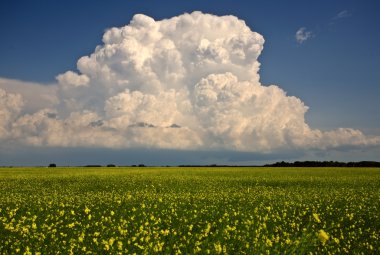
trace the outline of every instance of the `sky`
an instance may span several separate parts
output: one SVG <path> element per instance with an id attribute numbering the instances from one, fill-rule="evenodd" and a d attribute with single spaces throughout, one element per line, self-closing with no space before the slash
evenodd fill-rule
<path id="1" fill-rule="evenodd" d="M 380 64 L 380 36 L 378 32 L 380 3 L 376 1 L 171 1 L 23 1 L 1 0 L 0 6 L 0 165 L 46 165 L 53 162 L 59 165 L 112 164 L 124 165 L 232 164 L 253 165 L 279 161 L 312 160 L 334 160 L 347 161 L 380 160 L 380 120 L 378 116 L 380 88 L 380 75 L 377 69 Z"/>

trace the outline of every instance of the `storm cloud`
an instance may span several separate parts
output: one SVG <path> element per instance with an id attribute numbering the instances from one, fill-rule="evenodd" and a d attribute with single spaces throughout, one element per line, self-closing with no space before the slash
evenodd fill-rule
<path id="1" fill-rule="evenodd" d="M 0 100 L 0 141 L 31 146 L 118 148 L 149 148 L 195 150 L 227 150 L 268 153 L 281 150 L 320 149 L 374 146 L 380 144 L 380 137 L 368 137 L 358 130 L 347 128 L 325 131 L 311 128 L 304 120 L 308 108 L 299 98 L 288 96 L 284 90 L 275 85 L 264 85 L 260 83 L 258 58 L 263 50 L 264 38 L 246 25 L 244 21 L 232 16 L 218 16 L 194 12 L 158 21 L 141 14 L 135 15 L 129 24 L 123 27 L 109 29 L 104 33 L 101 45 L 97 46 L 92 54 L 78 59 L 76 71 L 71 70 L 56 76 L 57 84 L 46 86 L 46 93 L 38 92 L 45 98 L 38 101 L 26 93 L 29 84 L 25 84 L 25 91 L 10 91 L 9 86 L 14 80 L 1 79 Z"/>

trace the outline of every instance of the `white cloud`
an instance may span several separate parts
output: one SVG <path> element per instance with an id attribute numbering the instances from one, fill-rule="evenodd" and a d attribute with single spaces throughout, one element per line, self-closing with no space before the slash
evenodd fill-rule
<path id="1" fill-rule="evenodd" d="M 15 94 L 19 94 L 23 99 L 24 106 L 22 109 L 22 114 L 29 113 L 33 113 L 39 110 L 52 107 L 58 103 L 57 90 L 57 85 L 44 85 L 36 83 L 17 80 L 12 79 L 0 78 L 0 89 L 2 89 L 8 93 Z"/>
<path id="2" fill-rule="evenodd" d="M 58 75 L 57 78 L 58 82 L 63 86 L 76 86 L 74 87 L 83 86 L 88 86 L 89 80 L 89 78 L 85 75 L 78 75 L 78 74 L 71 71 L 67 71 L 66 73 Z"/>
<path id="3" fill-rule="evenodd" d="M 344 10 L 340 12 L 335 15 L 333 19 L 336 19 L 334 20 L 339 19 L 346 18 L 351 16 L 351 14 L 348 10 Z"/>
<path id="4" fill-rule="evenodd" d="M 360 147 L 380 144 L 379 137 L 367 137 L 357 130 L 341 129 L 325 132 L 310 128 L 306 122 L 304 116 L 308 108 L 299 98 L 287 96 L 285 91 L 276 85 L 265 86 L 260 83 L 258 58 L 263 48 L 264 38 L 252 30 L 241 20 L 233 16 L 217 16 L 195 12 L 159 21 L 141 14 L 135 15 L 129 25 L 119 28 L 111 28 L 104 33 L 102 45 L 97 46 L 92 54 L 79 59 L 77 65 L 79 72 L 68 71 L 57 76 L 57 86 L 40 86 L 22 83 L 25 89 L 10 90 L 9 86 L 0 91 L 0 140 L 36 146 L 126 148 L 147 148 L 225 150 L 260 152 L 272 152 L 277 150 L 338 148 L 344 146 Z M 310 38 L 312 33 L 301 27 L 297 40 L 301 43 Z M 30 99 L 36 100 L 37 94 L 46 95 L 49 100 L 42 101 L 31 107 Z M 39 92 L 24 92 L 38 87 Z"/>
<path id="5" fill-rule="evenodd" d="M 11 134 L 11 130 L 10 126 L 12 122 L 16 119 L 21 110 L 23 103 L 22 97 L 18 94 L 14 94 L 8 93 L 4 90 L 0 88 L 0 139 L 7 139 Z"/>
<path id="6" fill-rule="evenodd" d="M 295 38 L 297 42 L 297 43 L 301 44 L 303 43 L 312 37 L 313 37 L 313 33 L 311 31 L 307 31 L 305 27 L 302 27 L 300 28 L 296 31 Z"/>

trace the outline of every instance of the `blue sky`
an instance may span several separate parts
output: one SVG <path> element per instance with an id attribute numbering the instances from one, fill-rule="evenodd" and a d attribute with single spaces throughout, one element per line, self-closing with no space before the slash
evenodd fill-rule
<path id="1" fill-rule="evenodd" d="M 310 108 L 304 117 L 310 127 L 324 131 L 344 127 L 357 129 L 370 136 L 380 136 L 380 120 L 378 116 L 380 88 L 380 75 L 377 69 L 380 65 L 380 34 L 376 31 L 380 21 L 379 11 L 380 5 L 379 1 L 200 1 L 95 1 L 0 1 L 0 78 L 42 84 L 48 86 L 55 86 L 56 76 L 70 70 L 78 72 L 76 65 L 79 58 L 91 54 L 97 45 L 102 45 L 101 37 L 108 28 L 127 26 L 135 14 L 142 13 L 157 20 L 166 19 L 195 11 L 217 15 L 233 15 L 245 21 L 250 29 L 262 35 L 265 40 L 264 48 L 258 60 L 261 64 L 259 73 L 261 84 L 266 85 L 275 84 L 291 95 L 300 99 Z M 297 151 L 288 150 L 284 153 L 277 152 L 261 158 L 260 153 L 252 154 L 252 159 L 243 162 L 254 162 L 301 159 L 306 158 L 340 160 L 378 160 L 379 150 L 376 146 L 372 149 L 361 149 L 348 152 L 335 150 L 321 156 L 317 153 L 310 154 Z M 46 147 L 30 148 L 38 155 L 36 160 L 27 159 L 25 149 L 19 150 L 15 144 L 13 153 L 3 153 L 3 163 L 16 164 L 15 159 L 20 155 L 26 159 L 21 163 L 44 164 L 47 159 L 43 157 Z M 296 32 L 302 28 L 311 34 L 301 43 L 296 40 Z M 199 153 L 181 151 L 183 162 L 187 158 L 196 161 Z M 210 155 L 210 164 L 229 153 L 224 149 L 220 152 Z M 168 161 L 158 161 L 155 163 L 178 163 L 170 160 L 172 153 L 166 152 Z M 88 149 L 83 149 L 85 157 L 91 158 Z M 123 163 L 121 159 L 111 158 L 115 161 Z M 123 154 L 121 149 L 116 154 Z"/>

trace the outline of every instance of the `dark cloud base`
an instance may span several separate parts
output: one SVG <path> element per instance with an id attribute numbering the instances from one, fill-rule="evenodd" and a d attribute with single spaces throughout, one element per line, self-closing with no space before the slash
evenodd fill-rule
<path id="1" fill-rule="evenodd" d="M 221 164 L 234 165 L 260 165 L 281 160 L 295 160 L 301 156 L 302 152 L 261 154 L 256 153 L 229 151 L 192 151 L 145 149 L 131 149 L 119 150 L 96 148 L 30 148 L 26 147 L 16 151 L 1 151 L 2 159 L 0 159 L 0 166 L 46 166 L 52 163 L 62 166 L 106 165 L 113 164 L 120 166 L 125 166 L 143 164 L 150 166 L 158 166 L 197 165 Z"/>
<path id="2" fill-rule="evenodd" d="M 46 166 L 51 163 L 55 163 L 59 166 L 72 166 L 101 165 L 114 164 L 120 166 L 126 166 L 142 164 L 149 166 L 167 166 L 190 165 L 209 165 L 213 164 L 222 165 L 255 165 L 257 166 L 276 162 L 285 161 L 289 162 L 314 160 L 319 161 L 340 161 L 344 162 L 359 161 L 379 161 L 380 147 L 364 148 L 356 149 L 348 148 L 345 150 L 321 150 L 305 151 L 301 150 L 291 151 L 281 151 L 264 154 L 265 153 L 257 153 L 232 151 L 204 151 L 151 149 L 123 149 L 119 150 L 99 148 L 51 148 L 29 147 L 23 147 L 22 149 L 18 149 L 0 150 L 0 166 Z"/>

